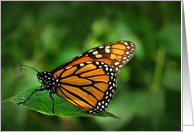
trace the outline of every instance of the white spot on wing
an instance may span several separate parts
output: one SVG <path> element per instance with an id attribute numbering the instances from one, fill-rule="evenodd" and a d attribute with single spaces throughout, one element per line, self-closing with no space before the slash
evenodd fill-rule
<path id="1" fill-rule="evenodd" d="M 94 51 L 93 54 L 96 55 L 98 54 L 98 51 Z"/>
<path id="2" fill-rule="evenodd" d="M 126 42 L 123 43 L 126 45 L 128 45 L 128 43 Z"/>
<path id="3" fill-rule="evenodd" d="M 115 62 L 115 65 L 118 65 L 119 63 L 120 62 Z"/>
<path id="4" fill-rule="evenodd" d="M 70 66 L 65 69 L 69 69 L 73 66 Z"/>
<path id="5" fill-rule="evenodd" d="M 82 64 L 81 62 L 80 66 L 84 66 L 83 62 Z"/>
<path id="6" fill-rule="evenodd" d="M 109 48 L 105 48 L 105 52 L 108 53 L 110 53 L 110 49 Z"/>
<path id="7" fill-rule="evenodd" d="M 104 47 L 106 48 L 110 48 L 110 44 L 109 46 Z"/>
<path id="8" fill-rule="evenodd" d="M 95 50 L 93 49 L 92 49 L 87 52 L 89 53 L 93 51 Z"/>
<path id="9" fill-rule="evenodd" d="M 100 54 L 96 55 L 96 58 L 101 58 L 102 56 L 103 55 Z"/>
<path id="10" fill-rule="evenodd" d="M 104 46 L 99 46 L 100 49 L 104 48 Z"/>
<path id="11" fill-rule="evenodd" d="M 81 54 L 79 55 L 77 56 L 79 57 L 83 55 Z"/>

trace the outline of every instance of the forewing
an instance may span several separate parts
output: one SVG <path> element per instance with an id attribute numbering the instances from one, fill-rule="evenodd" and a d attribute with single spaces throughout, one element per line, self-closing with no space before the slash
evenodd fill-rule
<path id="1" fill-rule="evenodd" d="M 65 63 L 61 65 L 52 71 L 50 72 L 53 73 L 61 69 L 64 69 L 70 66 L 73 66 L 82 63 L 92 61 L 98 61 L 106 63 L 112 66 L 113 66 L 114 69 L 116 74 L 118 74 L 118 73 L 123 66 L 128 62 L 130 61 L 134 54 L 136 48 L 134 44 L 135 43 L 133 43 L 129 41 L 120 41 L 116 42 L 110 43 L 103 45 L 99 46 L 89 50 L 81 54 Z"/>

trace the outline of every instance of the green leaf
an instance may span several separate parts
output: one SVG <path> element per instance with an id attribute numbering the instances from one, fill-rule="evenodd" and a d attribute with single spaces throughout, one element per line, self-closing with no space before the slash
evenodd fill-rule
<path id="1" fill-rule="evenodd" d="M 66 100 L 62 98 L 55 94 L 52 95 L 55 104 L 54 107 L 54 113 L 52 113 L 52 100 L 49 95 L 49 93 L 46 89 L 45 91 L 40 91 L 33 94 L 29 100 L 22 104 L 20 104 L 28 108 L 36 111 L 47 115 L 62 116 L 71 116 L 78 117 L 82 116 L 89 117 L 110 117 L 118 119 L 120 119 L 120 118 L 108 112 L 104 111 L 102 113 L 95 115 L 89 114 L 83 111 Z M 20 103 L 22 101 L 26 100 L 34 90 L 34 89 L 38 89 L 41 87 L 36 87 L 27 90 L 22 93 L 7 99 L 2 102 L 3 103 L 10 101 L 14 102 L 16 104 Z"/>

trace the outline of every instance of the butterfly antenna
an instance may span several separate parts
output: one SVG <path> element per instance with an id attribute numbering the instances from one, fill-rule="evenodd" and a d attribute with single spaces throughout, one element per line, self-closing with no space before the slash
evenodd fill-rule
<path id="1" fill-rule="evenodd" d="M 23 65 L 20 65 L 20 67 L 26 67 L 31 69 L 21 68 L 20 71 L 23 70 L 33 70 L 37 72 L 39 72 L 39 71 L 32 67 L 25 65 L 21 64 Z"/>

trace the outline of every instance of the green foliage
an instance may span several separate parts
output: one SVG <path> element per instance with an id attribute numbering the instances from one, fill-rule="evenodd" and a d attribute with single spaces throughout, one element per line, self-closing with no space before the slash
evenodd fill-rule
<path id="1" fill-rule="evenodd" d="M 60 97 L 55 94 L 52 95 L 54 100 L 55 105 L 54 109 L 54 113 L 52 113 L 52 101 L 49 95 L 48 91 L 41 91 L 34 93 L 29 100 L 22 104 L 20 104 L 28 108 L 39 112 L 47 115 L 62 116 L 71 116 L 78 117 L 82 116 L 89 117 L 112 117 L 118 119 L 120 118 L 118 117 L 117 117 L 110 113 L 104 112 L 101 113 L 96 115 L 89 114 L 83 111 L 77 107 L 71 104 L 71 103 Z M 41 87 L 35 87 L 37 88 L 32 88 L 27 90 L 22 93 L 7 99 L 1 103 L 4 103 L 10 101 L 14 102 L 16 104 L 20 103 L 22 101 L 26 100 L 29 96 L 35 89 L 39 89 Z"/>
<path id="2" fill-rule="evenodd" d="M 37 79 L 35 72 L 28 70 L 20 72 L 19 64 L 25 64 L 33 67 L 40 71 L 50 71 L 81 53 L 86 51 L 96 46 L 116 41 L 126 40 L 134 42 L 136 46 L 136 51 L 134 56 L 131 60 L 120 72 L 117 77 L 117 90 L 107 110 L 120 117 L 120 120 L 114 118 L 90 117 L 74 117 L 53 116 L 47 115 L 16 105 L 11 102 L 2 103 L 1 108 L 1 122 L 2 130 L 11 131 L 71 131 L 69 130 L 96 131 L 106 130 L 113 131 L 119 130 L 132 131 L 181 131 L 181 1 L 95 1 L 29 1 L 1 1 L 1 99 L 2 101 L 11 97 L 15 97 L 23 91 L 40 85 Z M 49 104 L 45 111 L 50 113 L 52 101 L 49 97 L 48 91 L 42 91 L 33 95 L 32 100 L 37 95 L 44 94 L 44 98 L 40 98 L 42 102 L 48 98 L 44 105 Z M 33 105 L 34 103 L 29 101 L 22 105 Z M 53 95 L 57 100 L 61 98 L 56 95 Z M 68 109 L 75 106 L 69 104 Z M 65 107 L 68 105 L 63 105 L 60 107 Z M 60 106 L 55 106 L 56 109 Z"/>

